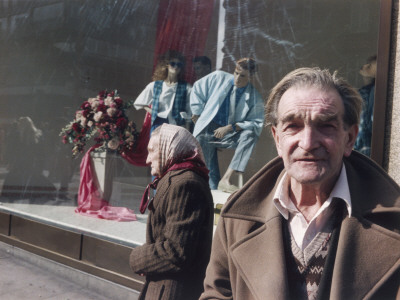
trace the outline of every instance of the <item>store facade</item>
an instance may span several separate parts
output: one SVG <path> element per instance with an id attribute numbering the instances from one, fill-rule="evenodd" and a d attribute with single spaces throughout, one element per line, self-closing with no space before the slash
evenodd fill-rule
<path id="1" fill-rule="evenodd" d="M 253 57 L 258 63 L 259 70 L 254 79 L 254 84 L 265 99 L 273 85 L 288 72 L 298 67 L 315 66 L 336 70 L 354 86 L 360 87 L 364 84 L 358 70 L 371 55 L 377 54 L 377 68 L 373 133 L 371 157 L 400 183 L 399 137 L 400 99 L 400 60 L 398 56 L 398 1 L 392 0 L 323 1 L 309 0 L 278 1 L 264 0 L 215 0 L 197 1 L 175 0 L 164 1 L 150 0 L 87 1 L 43 0 L 24 1 L 2 0 L 0 4 L 0 103 L 2 108 L 0 112 L 0 240 L 62 263 L 135 289 L 140 290 L 143 279 L 131 272 L 127 263 L 130 249 L 144 242 L 147 215 L 138 213 L 141 196 L 151 178 L 149 168 L 131 162 L 120 155 L 114 155 L 113 170 L 105 174 L 112 185 L 112 194 L 108 200 L 111 206 L 127 208 L 135 213 L 136 220 L 123 222 L 92 217 L 76 213 L 81 182 L 81 161 L 94 142 L 89 141 L 81 154 L 74 158 L 72 154 L 73 145 L 63 143 L 60 133 L 73 119 L 84 101 L 97 95 L 102 90 L 118 90 L 120 98 L 127 103 L 135 99 L 151 80 L 157 57 L 169 49 L 179 50 L 186 56 L 185 78 L 188 83 L 194 83 L 193 57 L 205 55 L 212 60 L 212 69 L 233 72 L 236 60 L 242 57 Z M 264 164 L 277 155 L 271 136 L 266 128 L 257 144 L 244 175 L 245 182 Z M 126 117 L 135 123 L 138 133 L 142 130 L 146 112 L 131 107 L 126 109 Z M 227 151 L 219 157 L 221 168 L 227 168 L 233 153 Z"/>

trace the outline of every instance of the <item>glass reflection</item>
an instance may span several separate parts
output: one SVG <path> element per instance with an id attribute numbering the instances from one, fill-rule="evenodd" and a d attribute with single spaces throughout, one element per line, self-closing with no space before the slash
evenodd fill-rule
<path id="1" fill-rule="evenodd" d="M 30 117 L 21 117 L 11 124 L 6 139 L 5 158 L 7 162 L 8 172 L 4 179 L 1 195 L 1 197 L 11 201 L 15 201 L 21 199 L 27 199 L 33 203 L 44 203 L 47 201 L 56 199 L 55 187 L 45 175 L 46 158 L 41 148 L 47 137 L 43 135 L 43 131 L 37 128 Z M 28 150 L 30 155 L 25 155 Z"/>
<path id="2" fill-rule="evenodd" d="M 335 70 L 358 88 L 364 85 L 358 72 L 366 57 L 376 52 L 379 10 L 379 0 L 323 1 L 313 0 L 297 1 L 247 0 L 194 1 L 172 0 L 167 1 L 147 0 L 134 1 L 124 0 L 83 1 L 45 0 L 21 1 L 1 0 L 0 5 L 0 80 L 0 180 L 2 209 L 12 209 L 36 215 L 40 218 L 59 220 L 61 215 L 49 207 L 69 208 L 68 213 L 74 216 L 80 179 L 80 165 L 82 156 L 74 160 L 70 147 L 62 144 L 59 132 L 71 119 L 83 101 L 104 89 L 117 89 L 123 99 L 134 101 L 151 79 L 157 57 L 170 48 L 182 52 L 187 61 L 185 80 L 191 84 L 196 80 L 193 59 L 197 56 L 208 56 L 215 65 L 212 69 L 220 69 L 233 74 L 236 60 L 241 57 L 254 57 L 260 67 L 254 83 L 265 99 L 269 90 L 283 75 L 297 67 L 314 65 Z M 132 209 L 137 213 L 144 188 L 151 180 L 149 168 L 133 166 L 119 156 L 113 177 L 113 190 L 110 200 L 111 205 Z M 276 155 L 272 139 L 266 129 L 261 135 L 244 174 L 245 180 L 252 176 L 261 166 Z M 146 111 L 131 109 L 127 113 L 141 131 Z M 131 232 L 124 237 L 106 230 L 114 226 L 106 222 L 99 232 L 114 234 L 121 240 L 137 239 Z M 219 158 L 221 169 L 226 170 L 234 152 L 224 152 Z M 73 216 L 71 223 L 89 222 L 86 217 Z M 138 214 L 138 222 L 131 222 L 131 226 L 145 222 L 146 216 Z M 46 205 L 46 209 L 37 209 L 37 204 Z"/>

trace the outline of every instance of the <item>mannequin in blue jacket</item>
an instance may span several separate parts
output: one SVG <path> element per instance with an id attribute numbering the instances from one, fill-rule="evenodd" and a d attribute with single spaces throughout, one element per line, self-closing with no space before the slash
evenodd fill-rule
<path id="1" fill-rule="evenodd" d="M 201 145 L 205 158 L 206 164 L 210 171 L 210 188 L 230 192 L 235 192 L 239 188 L 230 182 L 231 175 L 235 172 L 244 172 L 251 154 L 261 132 L 263 125 L 264 113 L 262 97 L 250 82 L 256 70 L 256 62 L 250 58 L 242 58 L 236 62 L 236 67 L 233 75 L 223 71 L 215 71 L 195 82 L 190 97 L 190 105 L 195 125 L 193 133 Z M 217 155 L 217 148 L 236 148 L 231 162 L 226 172 L 222 178 L 220 176 Z"/>

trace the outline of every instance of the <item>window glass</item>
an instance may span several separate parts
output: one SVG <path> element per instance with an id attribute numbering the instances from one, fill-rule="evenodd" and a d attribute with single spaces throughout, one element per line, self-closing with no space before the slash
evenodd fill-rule
<path id="1" fill-rule="evenodd" d="M 139 207 L 144 188 L 151 181 L 150 168 L 143 165 L 143 154 L 136 147 L 128 157 L 109 152 L 106 159 L 99 150 L 94 159 L 84 155 L 97 143 L 92 136 L 81 152 L 73 158 L 73 144 L 64 144 L 60 133 L 70 122 L 78 120 L 85 111 L 84 104 L 89 98 L 96 98 L 100 91 L 117 91 L 112 100 L 119 105 L 115 99 L 120 98 L 126 106 L 134 101 L 151 81 L 158 57 L 168 50 L 178 50 L 186 57 L 183 79 L 192 85 L 196 78 L 194 56 L 210 57 L 212 69 L 234 73 L 235 61 L 243 57 L 253 57 L 259 66 L 253 82 L 265 100 L 270 89 L 288 72 L 298 67 L 313 66 L 335 70 L 359 89 L 364 85 L 360 70 L 370 56 L 376 54 L 379 14 L 379 1 L 375 0 L 292 0 L 288 1 L 258 0 L 206 0 L 200 1 L 172 0 L 167 1 L 145 0 L 89 0 L 85 1 L 43 0 L 22 1 L 0 0 L 0 171 L 1 209 L 39 219 L 49 223 L 72 227 L 126 243 L 144 243 L 146 214 L 140 214 Z M 268 129 L 264 129 L 247 166 L 244 176 L 245 182 L 277 153 Z M 107 221 L 90 211 L 85 215 L 76 214 L 79 196 L 106 199 L 115 210 L 107 213 L 122 214 L 128 222 Z M 127 119 L 136 125 L 136 132 L 128 129 L 137 142 L 145 121 L 145 110 L 127 106 L 123 111 Z M 231 150 L 223 150 L 219 155 L 221 173 L 225 172 L 233 155 Z M 97 178 L 105 194 L 91 194 L 91 178 Z M 134 211 L 138 221 L 130 221 L 131 213 L 127 208 Z M 104 165 L 95 169 L 94 161 Z M 94 135 L 96 130 L 86 133 Z"/>

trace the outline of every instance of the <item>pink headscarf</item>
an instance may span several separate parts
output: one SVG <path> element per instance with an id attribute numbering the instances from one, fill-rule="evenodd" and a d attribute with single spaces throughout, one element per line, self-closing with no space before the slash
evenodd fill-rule
<path id="1" fill-rule="evenodd" d="M 167 124 L 163 124 L 154 131 L 151 137 L 159 139 L 158 147 L 159 155 L 159 164 L 160 176 L 155 178 L 153 182 L 147 186 L 141 201 L 140 211 L 143 215 L 149 202 L 149 189 L 151 188 L 155 189 L 160 179 L 167 173 L 173 170 L 190 169 L 202 176 L 208 181 L 208 174 L 209 170 L 206 168 L 203 154 L 200 146 L 198 142 L 189 131 L 179 126 Z"/>

